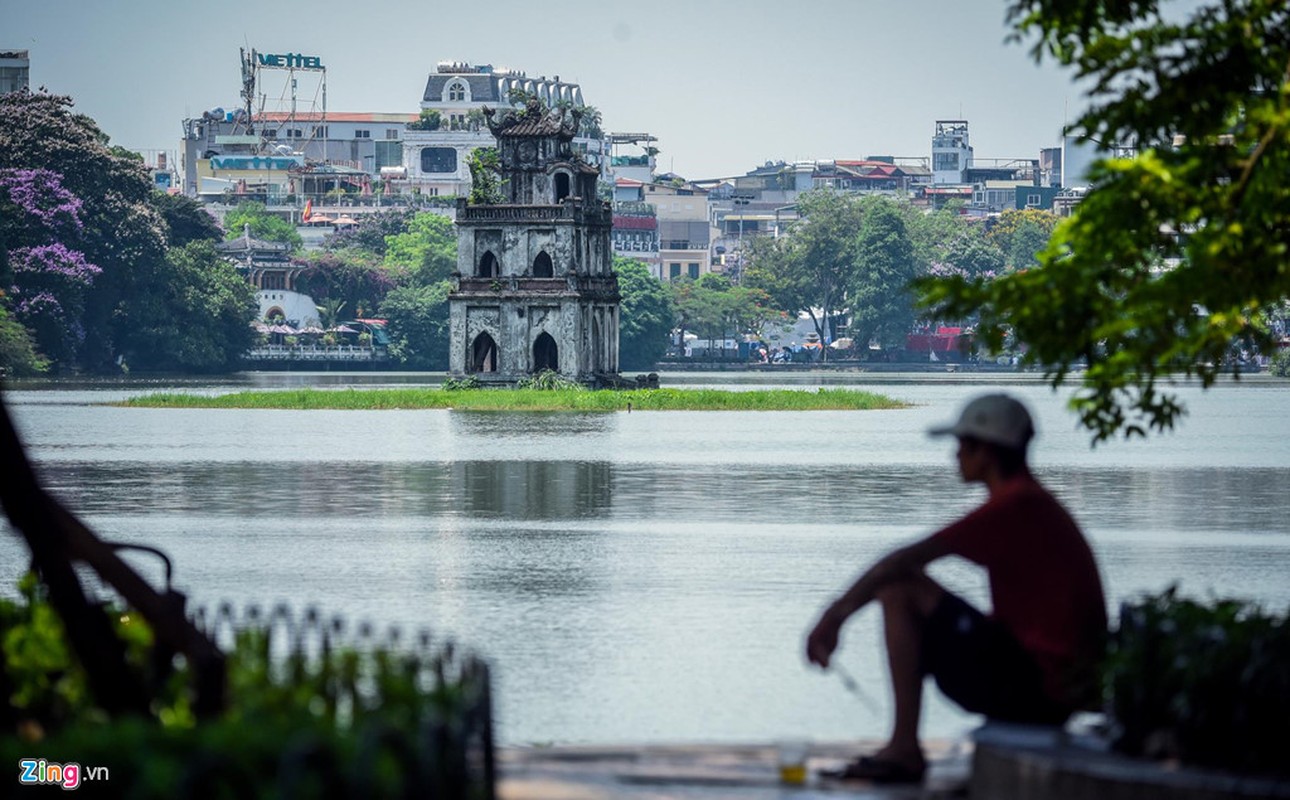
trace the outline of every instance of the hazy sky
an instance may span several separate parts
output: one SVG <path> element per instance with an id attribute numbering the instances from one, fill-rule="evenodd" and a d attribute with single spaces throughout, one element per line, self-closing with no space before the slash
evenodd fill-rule
<path id="1" fill-rule="evenodd" d="M 1006 44 L 1005 0 L 652 0 L 441 2 L 437 0 L 338 0 L 194 2 L 190 0 L 0 0 L 0 47 L 30 50 L 32 86 L 73 96 L 77 109 L 94 117 L 115 143 L 137 150 L 176 150 L 183 119 L 215 106 L 239 106 L 239 47 L 319 56 L 326 67 L 329 111 L 415 112 L 435 62 L 447 59 L 506 66 L 581 84 L 586 102 L 600 108 L 607 131 L 649 132 L 660 138 L 660 168 L 694 178 L 740 174 L 769 160 L 861 158 L 871 155 L 928 156 L 935 119 L 967 118 L 977 158 L 1036 158 L 1039 148 L 1057 145 L 1062 124 L 1084 104 L 1067 73 L 1050 64 L 1036 66 L 1022 45 Z M 286 73 L 266 71 L 262 91 L 281 97 Z M 302 76 L 298 93 L 302 110 L 314 101 L 313 87 Z"/>

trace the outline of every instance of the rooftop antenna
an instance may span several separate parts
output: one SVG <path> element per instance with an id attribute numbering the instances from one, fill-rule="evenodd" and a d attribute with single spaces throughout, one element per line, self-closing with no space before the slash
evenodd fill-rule
<path id="1" fill-rule="evenodd" d="M 246 48 L 240 48 L 242 83 L 241 95 L 245 103 L 246 122 L 248 135 L 254 134 L 252 108 L 255 92 L 256 77 L 255 75 L 256 51 L 252 48 L 248 54 Z"/>

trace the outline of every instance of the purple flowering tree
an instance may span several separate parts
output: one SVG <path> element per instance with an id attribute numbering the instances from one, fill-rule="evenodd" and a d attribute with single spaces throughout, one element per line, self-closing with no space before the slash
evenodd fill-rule
<path id="1" fill-rule="evenodd" d="M 33 333 L 41 351 L 56 361 L 63 362 L 73 359 L 84 340 L 83 314 L 86 293 L 102 270 L 74 246 L 83 231 L 81 200 L 65 188 L 59 175 L 48 169 L 0 169 L 0 287 L 16 319 Z"/>

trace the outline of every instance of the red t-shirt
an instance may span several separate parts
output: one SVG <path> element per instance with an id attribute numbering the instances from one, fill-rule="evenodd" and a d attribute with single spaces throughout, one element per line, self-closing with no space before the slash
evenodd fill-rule
<path id="1" fill-rule="evenodd" d="M 991 616 L 1007 627 L 1043 669 L 1047 692 L 1057 701 L 1077 703 L 1091 685 L 1092 671 L 1101 655 L 1107 627 L 1104 595 L 1098 570 L 1090 549 L 1074 520 L 1053 496 L 1028 473 L 1009 479 L 988 501 L 968 515 L 933 535 L 951 552 L 983 566 L 989 574 L 993 609 Z"/>

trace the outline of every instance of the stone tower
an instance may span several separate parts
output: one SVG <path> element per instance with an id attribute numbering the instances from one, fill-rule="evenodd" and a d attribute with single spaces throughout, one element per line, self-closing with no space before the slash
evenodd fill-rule
<path id="1" fill-rule="evenodd" d="M 457 205 L 458 269 L 450 296 L 450 372 L 458 377 L 473 375 L 485 382 L 510 383 L 548 368 L 579 382 L 597 383 L 618 372 L 619 288 L 612 266 L 610 205 L 596 198 L 597 169 L 573 153 L 571 142 L 578 126 L 578 114 L 531 103 L 523 110 L 499 114 L 484 109 L 499 148 L 502 203 L 473 205 L 460 198 Z"/>

